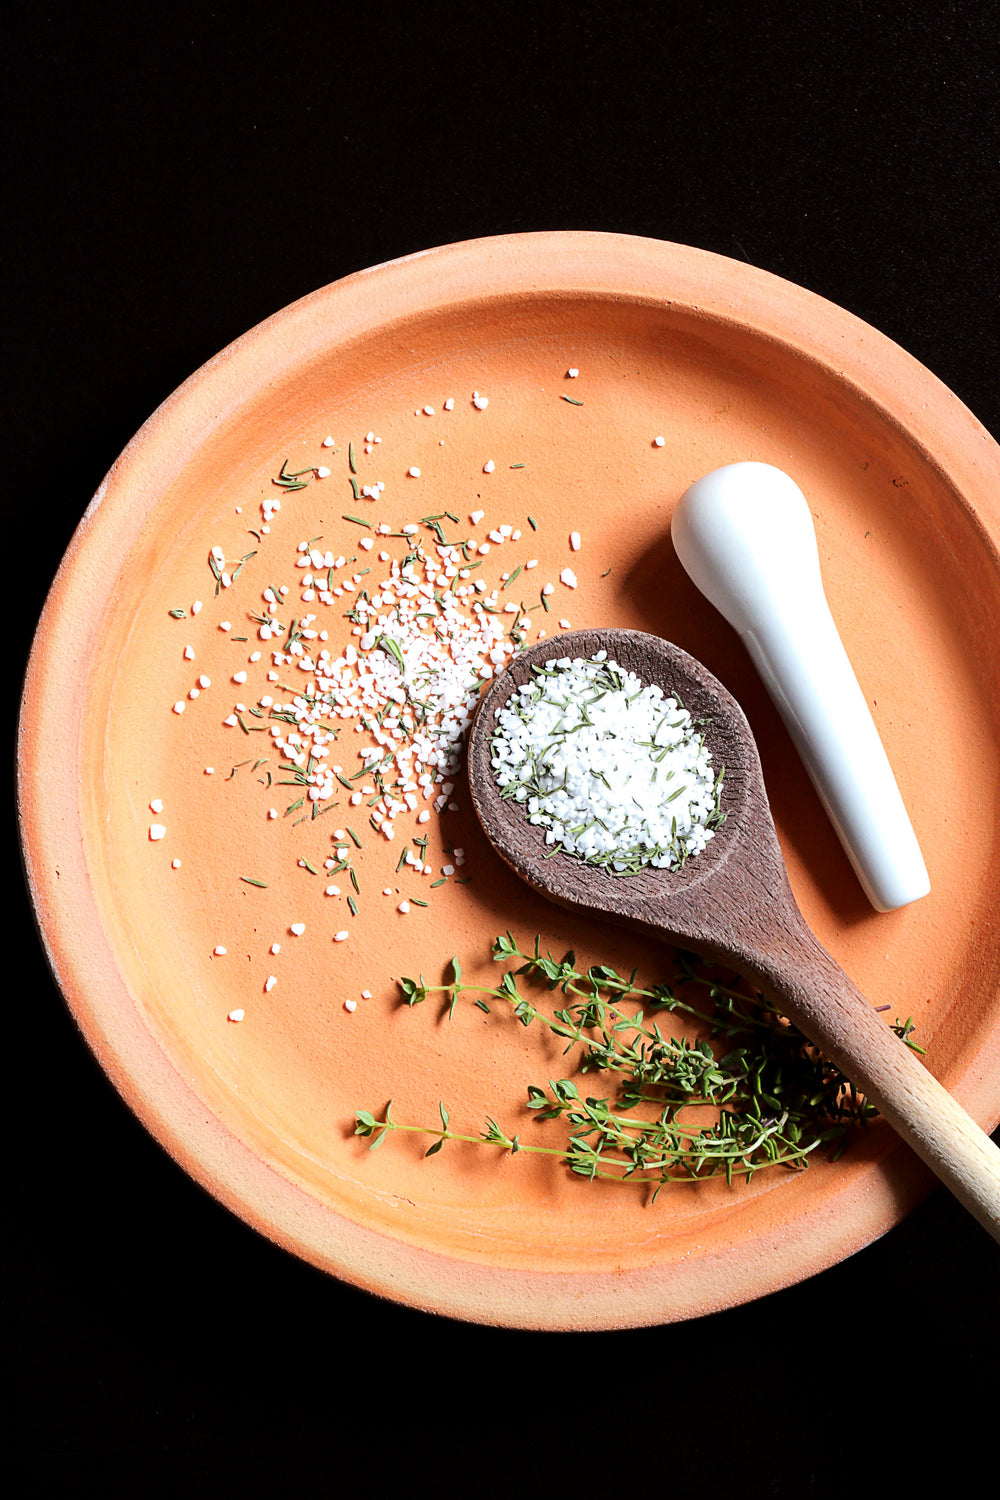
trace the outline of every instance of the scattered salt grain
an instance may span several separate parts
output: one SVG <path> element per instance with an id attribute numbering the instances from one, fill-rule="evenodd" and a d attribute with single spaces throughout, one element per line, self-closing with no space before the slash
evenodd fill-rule
<path id="1" fill-rule="evenodd" d="M 271 974 L 266 980 L 264 986 L 265 992 L 270 992 L 277 985 L 277 977 Z"/>
<path id="2" fill-rule="evenodd" d="M 151 841 L 160 841 L 165 837 L 166 833 L 165 825 L 154 823 L 149 826 L 148 836 Z"/>
<path id="3" fill-rule="evenodd" d="M 578 583 L 577 576 L 572 569 L 566 568 L 560 572 L 560 582 L 568 588 L 575 589 Z"/>
<path id="4" fill-rule="evenodd" d="M 305 930 L 305 923 L 294 923 L 290 925 L 290 932 L 296 936 L 300 936 L 304 934 Z"/>
<path id="5" fill-rule="evenodd" d="M 149 806 L 150 811 L 158 814 L 163 811 L 164 805 L 161 798 L 155 798 L 150 801 Z"/>
<path id="6" fill-rule="evenodd" d="M 653 440 L 653 446 L 661 448 L 665 445 L 665 438 L 661 435 L 657 435 Z"/>
<path id="7" fill-rule="evenodd" d="M 348 999 L 343 1002 L 345 1010 L 353 1014 L 357 1007 L 357 1002 L 352 999 Z"/>
<path id="8" fill-rule="evenodd" d="M 569 542 L 571 550 L 575 551 L 579 551 L 581 546 L 581 534 L 575 531 L 570 533 Z"/>
<path id="9" fill-rule="evenodd" d="M 349 930 L 343 930 L 333 935 L 333 941 L 338 942 L 342 942 L 347 940 L 349 936 Z"/>
<path id="10" fill-rule="evenodd" d="M 213 950 L 213 956 L 226 956 L 227 954 L 226 946 L 218 945 Z"/>
<path id="11" fill-rule="evenodd" d="M 227 1016 L 227 1021 L 234 1023 L 239 1023 L 245 1018 L 245 1011 L 240 1007 L 229 1012 Z"/>

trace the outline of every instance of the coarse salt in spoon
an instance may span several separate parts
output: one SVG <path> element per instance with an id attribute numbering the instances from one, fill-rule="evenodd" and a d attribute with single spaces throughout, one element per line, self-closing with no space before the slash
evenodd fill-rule
<path id="1" fill-rule="evenodd" d="M 926 895 L 930 889 L 928 873 L 887 756 L 831 614 L 822 584 L 815 529 L 805 496 L 789 475 L 769 464 L 747 461 L 718 468 L 688 487 L 675 509 L 670 530 L 676 553 L 693 582 L 739 633 L 803 760 L 821 800 L 868 897 L 877 910 L 893 910 Z"/>
<path id="2" fill-rule="evenodd" d="M 787 1017 L 851 1080 L 994 1237 L 1000 1240 L 1000 1150 L 878 1015 L 808 928 L 792 894 L 771 816 L 755 740 L 740 706 L 705 667 L 678 647 L 650 634 L 616 629 L 572 631 L 521 652 L 483 695 L 469 738 L 468 763 L 472 800 L 486 835 L 504 860 L 536 890 L 565 907 L 590 911 L 698 951 L 754 979 Z M 634 874 L 618 875 L 545 845 L 543 828 L 529 823 L 522 805 L 500 795 L 490 751 L 498 712 L 516 689 L 531 680 L 533 667 L 559 658 L 590 659 L 602 652 L 645 684 L 655 684 L 678 698 L 703 728 L 714 766 L 725 767 L 721 807 L 725 819 L 703 851 L 675 870 L 647 866 Z"/>

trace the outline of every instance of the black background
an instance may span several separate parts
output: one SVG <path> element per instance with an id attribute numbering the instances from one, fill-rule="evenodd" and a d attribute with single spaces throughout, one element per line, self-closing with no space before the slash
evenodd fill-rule
<path id="1" fill-rule="evenodd" d="M 87 501 L 125 442 L 175 386 L 221 347 L 293 299 L 352 271 L 426 247 L 493 233 L 546 228 L 615 230 L 685 242 L 763 267 L 843 305 L 910 350 L 997 433 L 998 27 L 995 5 L 599 3 L 339 5 L 113 5 L 14 4 L 5 52 L 7 445 L 3 497 L 7 637 L 14 636 L 11 705 L 46 587 Z M 992 1448 L 987 1412 L 997 1365 L 999 1249 L 940 1189 L 880 1242 L 801 1286 L 694 1323 L 614 1334 L 529 1334 L 465 1326 L 381 1302 L 332 1281 L 253 1234 L 191 1182 L 132 1119 L 78 1038 L 46 967 L 12 863 L 14 925 L 6 945 L 6 1165 L 15 1259 L 5 1284 L 19 1417 L 8 1459 L 25 1465 L 16 1494 L 76 1493 L 98 1482 L 131 1495 L 302 1492 L 312 1483 L 379 1496 L 433 1488 L 463 1495 L 656 1489 L 683 1498 L 725 1486 L 740 1495 L 827 1496 L 872 1480 L 874 1464 L 920 1495 L 939 1461 L 957 1484 Z"/>

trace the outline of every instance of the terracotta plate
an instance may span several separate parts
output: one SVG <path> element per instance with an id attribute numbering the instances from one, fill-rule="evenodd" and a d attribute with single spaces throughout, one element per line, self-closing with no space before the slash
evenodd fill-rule
<path id="1" fill-rule="evenodd" d="M 353 276 L 295 303 L 218 355 L 158 410 L 117 462 L 83 519 L 52 589 L 29 666 L 20 743 L 22 825 L 29 880 L 51 963 L 83 1033 L 128 1103 L 187 1170 L 248 1222 L 316 1265 L 384 1296 L 465 1319 L 530 1328 L 610 1328 L 686 1318 L 753 1298 L 825 1268 L 888 1229 L 929 1189 L 924 1171 L 880 1124 L 839 1164 L 669 1191 L 647 1207 L 640 1190 L 578 1181 L 548 1159 L 454 1144 L 425 1161 L 426 1140 L 395 1134 L 373 1155 L 353 1133 L 353 1111 L 393 1103 L 397 1119 L 434 1124 L 443 1099 L 455 1129 L 476 1134 L 488 1112 L 529 1141 L 543 1138 L 524 1106 L 526 1087 L 566 1072 L 561 1053 L 501 1010 L 400 1006 L 395 979 L 413 973 L 438 983 L 451 956 L 494 983 L 489 941 L 499 931 L 655 976 L 671 965 L 664 949 L 538 902 L 484 847 L 459 780 L 445 810 L 423 825 L 432 878 L 395 865 L 420 829 L 407 812 L 390 844 L 347 799 L 314 819 L 278 772 L 266 718 L 255 717 L 274 643 L 257 637 L 264 589 L 279 587 L 283 622 L 313 612 L 335 655 L 351 642 L 351 593 L 305 601 L 297 544 L 317 538 L 374 590 L 387 567 L 347 515 L 392 528 L 451 511 L 447 535 L 482 540 L 502 524 L 520 532 L 476 557 L 489 584 L 537 558 L 499 598 L 523 604 L 537 630 L 607 623 L 659 632 L 703 660 L 743 702 L 755 730 L 793 887 L 814 930 L 874 1002 L 915 1017 L 932 1069 L 985 1127 L 1000 1116 L 1000 651 L 1000 466 L 996 444 L 950 392 L 889 340 L 823 299 L 750 267 L 678 245 L 603 234 L 526 234 L 446 247 Z M 786 468 L 811 499 L 830 603 L 884 739 L 932 874 L 932 896 L 890 916 L 868 908 L 785 735 L 735 637 L 682 575 L 669 543 L 670 510 L 687 483 L 718 465 L 749 457 Z M 336 847 L 346 847 L 360 886 L 324 896 Z M 348 779 L 360 762 L 347 725 L 337 750 Z M 208 555 L 216 546 L 233 583 L 216 591 Z M 274 485 L 284 463 L 305 487 Z M 281 499 L 264 532 L 263 502 Z M 572 565 L 577 589 L 557 580 Z"/>

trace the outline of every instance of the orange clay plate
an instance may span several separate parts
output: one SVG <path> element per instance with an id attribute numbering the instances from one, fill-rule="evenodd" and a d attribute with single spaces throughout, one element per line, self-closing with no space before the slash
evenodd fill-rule
<path id="1" fill-rule="evenodd" d="M 619 235 L 538 233 L 454 245 L 351 276 L 283 310 L 212 360 L 155 413 L 113 468 L 82 521 L 52 589 L 31 659 L 22 714 L 20 808 L 29 881 L 51 962 L 75 1018 L 119 1091 L 177 1161 L 250 1224 L 336 1277 L 414 1306 L 484 1323 L 550 1329 L 612 1328 L 683 1319 L 755 1298 L 825 1268 L 883 1233 L 929 1190 L 929 1176 L 879 1122 L 838 1163 L 667 1189 L 651 1207 L 640 1188 L 578 1180 L 554 1159 L 453 1143 L 427 1161 L 427 1139 L 393 1133 L 374 1154 L 352 1131 L 358 1107 L 433 1126 L 444 1100 L 454 1130 L 477 1135 L 489 1113 L 528 1143 L 550 1138 L 525 1107 L 526 1090 L 571 1068 L 544 1031 L 462 999 L 450 1021 L 436 998 L 413 1010 L 399 1003 L 399 975 L 441 983 L 456 953 L 469 983 L 497 983 L 489 944 L 499 931 L 656 979 L 673 958 L 653 942 L 558 910 L 524 889 L 483 843 L 460 775 L 443 813 L 398 815 L 390 842 L 338 783 L 336 805 L 314 818 L 282 774 L 259 698 L 285 695 L 267 679 L 274 644 L 257 637 L 264 589 L 276 589 L 283 623 L 313 613 L 334 657 L 351 641 L 352 593 L 305 601 L 297 544 L 317 538 L 373 591 L 409 543 L 392 536 L 365 552 L 349 513 L 393 530 L 448 511 L 447 536 L 481 543 L 502 524 L 520 533 L 473 555 L 488 586 L 537 558 L 498 598 L 525 605 L 530 631 L 610 624 L 660 633 L 704 661 L 743 703 L 755 732 L 792 885 L 809 923 L 874 1004 L 914 1017 L 932 1069 L 984 1127 L 1000 1116 L 1000 651 L 1000 466 L 996 444 L 954 396 L 907 354 L 848 313 L 776 277 L 695 249 Z M 811 502 L 831 607 L 885 743 L 932 875 L 932 895 L 889 916 L 870 910 L 740 642 L 683 575 L 668 540 L 671 510 L 687 484 L 719 464 L 763 459 L 791 473 Z M 344 724 L 335 755 L 349 780 L 366 739 Z M 415 834 L 426 835 L 430 877 L 396 865 Z M 216 590 L 208 555 L 216 546 L 229 574 L 252 552 L 230 587 Z M 323 865 L 345 846 L 361 890 Z M 286 663 L 278 675 L 300 691 L 309 675 Z M 283 464 L 305 487 L 274 485 Z M 264 532 L 263 503 L 281 500 Z"/>

